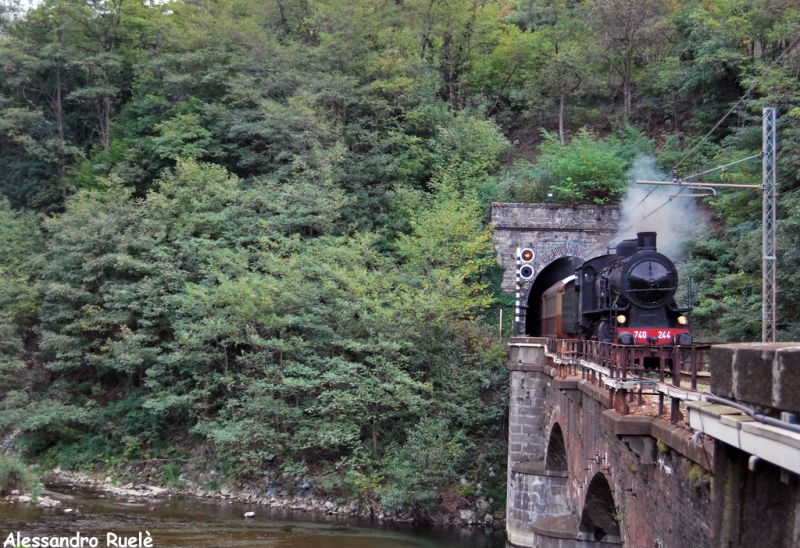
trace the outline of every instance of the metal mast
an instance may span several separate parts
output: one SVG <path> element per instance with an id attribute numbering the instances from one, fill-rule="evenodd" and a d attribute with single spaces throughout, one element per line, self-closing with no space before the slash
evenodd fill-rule
<path id="1" fill-rule="evenodd" d="M 521 283 L 520 270 L 522 262 L 521 253 L 521 249 L 517 247 L 515 260 L 516 260 L 515 296 L 515 309 L 514 332 L 514 336 L 516 337 L 520 335 L 520 311 Z"/>
<path id="2" fill-rule="evenodd" d="M 777 210 L 776 179 L 776 154 L 777 150 L 776 135 L 776 109 L 771 107 L 763 108 L 763 181 L 761 187 L 763 191 L 763 270 L 762 293 L 762 342 L 776 342 L 776 254 Z"/>

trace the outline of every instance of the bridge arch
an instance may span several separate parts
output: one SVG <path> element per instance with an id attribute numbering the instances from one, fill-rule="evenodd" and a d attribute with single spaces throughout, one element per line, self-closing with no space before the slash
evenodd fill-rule
<path id="1" fill-rule="evenodd" d="M 578 530 L 586 540 L 601 540 L 614 541 L 620 539 L 620 533 L 619 518 L 612 490 L 607 478 L 602 472 L 598 472 L 592 478 L 587 489 Z"/>
<path id="2" fill-rule="evenodd" d="M 545 470 L 549 471 L 568 472 L 568 464 L 565 441 L 562 429 L 559 423 L 555 422 L 551 429 L 545 456 Z"/>

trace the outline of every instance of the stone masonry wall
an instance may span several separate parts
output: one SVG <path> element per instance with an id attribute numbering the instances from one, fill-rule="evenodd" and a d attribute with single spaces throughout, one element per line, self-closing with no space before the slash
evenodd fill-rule
<path id="1" fill-rule="evenodd" d="M 792 548 L 800 546 L 800 480 L 798 476 L 764 460 L 759 461 L 751 468 L 749 461 L 751 455 L 720 441 L 716 441 L 714 468 L 713 546 L 721 548 L 744 548 L 749 547 Z M 800 343 L 742 343 L 713 346 L 711 353 L 711 390 L 714 395 L 738 402 L 774 418 L 780 418 L 781 412 L 800 413 Z"/>
<path id="2" fill-rule="evenodd" d="M 596 473 L 603 473 L 611 486 L 617 508 L 624 545 L 630 547 L 685 548 L 706 547 L 711 545 L 710 498 L 711 475 L 709 471 L 672 448 L 649 435 L 618 435 L 609 429 L 603 413 L 608 410 L 603 403 L 579 390 L 558 388 L 555 381 L 548 388 L 547 401 L 553 423 L 558 422 L 563 431 L 567 450 L 570 485 L 570 501 L 577 517 L 581 516 L 589 482 Z"/>
<path id="3" fill-rule="evenodd" d="M 582 515 L 589 485 L 596 473 L 604 474 L 613 495 L 621 538 L 604 537 L 609 546 L 622 544 L 632 548 L 690 548 L 711 546 L 711 512 L 710 493 L 713 446 L 710 442 L 695 444 L 687 431 L 662 420 L 643 417 L 623 417 L 610 410 L 607 390 L 576 377 L 558 378 L 554 368 L 546 360 L 543 347 L 534 346 L 542 339 L 512 338 L 509 360 L 511 375 L 507 531 L 512 545 L 528 547 L 563 546 L 585 547 L 606 546 L 606 542 L 584 537 L 575 530 Z M 567 454 L 567 473 L 544 470 L 544 460 L 549 434 L 556 422 L 562 430 Z M 547 532 L 558 521 L 571 524 L 566 530 Z"/>
<path id="4" fill-rule="evenodd" d="M 498 254 L 498 262 L 505 270 L 503 281 L 503 291 L 513 292 L 515 285 L 515 253 L 517 247 L 531 247 L 539 256 L 543 256 L 554 247 L 572 242 L 586 249 L 574 248 L 570 254 L 581 251 L 585 259 L 605 250 L 602 246 L 592 252 L 592 248 L 611 240 L 615 235 L 620 223 L 620 210 L 615 206 L 584 205 L 570 206 L 543 204 L 527 204 L 493 203 L 492 208 L 492 221 L 494 228 L 494 244 Z"/>

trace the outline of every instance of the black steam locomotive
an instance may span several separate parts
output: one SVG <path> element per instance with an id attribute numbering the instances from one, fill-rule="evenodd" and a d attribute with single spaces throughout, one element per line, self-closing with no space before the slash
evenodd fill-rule
<path id="1" fill-rule="evenodd" d="M 677 271 L 672 261 L 656 250 L 656 232 L 637 233 L 637 239 L 625 240 L 619 243 L 614 254 L 609 253 L 587 260 L 575 269 L 575 275 L 558 282 L 543 293 L 541 311 L 541 331 L 543 336 L 562 338 L 577 338 L 628 345 L 638 345 L 655 347 L 676 345 L 687 346 L 692 344 L 689 309 L 677 307 L 674 297 L 678 286 Z"/>

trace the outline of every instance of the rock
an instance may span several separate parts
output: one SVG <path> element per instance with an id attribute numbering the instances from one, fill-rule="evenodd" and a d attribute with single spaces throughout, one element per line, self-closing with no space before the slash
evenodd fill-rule
<path id="1" fill-rule="evenodd" d="M 493 498 L 489 498 L 488 501 L 490 505 L 495 503 L 493 502 L 495 502 Z"/>
<path id="2" fill-rule="evenodd" d="M 467 480 L 465 477 L 461 477 L 460 480 L 461 485 L 467 485 L 468 481 Z"/>
<path id="3" fill-rule="evenodd" d="M 226 486 L 227 487 L 222 487 L 220 490 L 221 495 L 224 496 L 230 496 L 231 492 L 230 488 Z"/>
<path id="4" fill-rule="evenodd" d="M 74 510 L 69 508 L 66 508 L 62 511 L 66 514 L 70 514 L 74 512 Z"/>
<path id="5" fill-rule="evenodd" d="M 483 522 L 484 520 L 484 524 L 490 525 L 493 523 L 494 519 L 492 515 L 490 514 L 486 514 L 484 517 Z"/>
<path id="6" fill-rule="evenodd" d="M 473 521 L 475 516 L 474 512 L 471 510 L 460 510 L 460 513 L 459 511 L 461 521 L 467 522 L 468 523 Z"/>
<path id="7" fill-rule="evenodd" d="M 11 495 L 13 495 L 15 496 L 20 494 L 19 490 L 16 489 L 11 491 Z"/>
<path id="8" fill-rule="evenodd" d="M 61 506 L 61 502 L 56 500 L 51 499 L 47 497 L 43 497 L 38 500 L 37 506 L 41 508 L 53 508 Z"/>
<path id="9" fill-rule="evenodd" d="M 349 510 L 352 511 L 357 511 L 358 509 L 358 500 L 354 499 L 355 500 L 351 500 L 349 504 Z"/>
<path id="10" fill-rule="evenodd" d="M 162 488 L 154 486 L 149 486 L 148 488 L 153 496 L 159 497 L 160 496 L 166 494 L 169 490 L 165 488 Z"/>
<path id="11" fill-rule="evenodd" d="M 131 483 L 125 484 L 127 485 L 122 486 L 122 489 L 133 489 L 133 484 Z"/>
<path id="12" fill-rule="evenodd" d="M 490 507 L 490 503 L 488 503 L 485 499 L 481 498 L 476 501 L 475 505 L 479 512 L 484 512 Z"/>
<path id="13" fill-rule="evenodd" d="M 493 471 L 490 471 L 489 473 L 489 477 L 495 477 L 496 475 L 497 474 Z"/>
<path id="14" fill-rule="evenodd" d="M 21 503 L 29 503 L 31 499 L 30 500 L 30 496 L 22 495 L 23 496 L 19 496 L 17 500 Z"/>
<path id="15" fill-rule="evenodd" d="M 254 518 L 255 516 L 255 512 L 249 511 L 251 512 L 246 512 L 244 515 L 244 517 L 249 519 L 250 518 Z"/>
<path id="16" fill-rule="evenodd" d="M 335 505 L 332 501 L 328 500 L 326 502 L 325 500 L 324 506 L 326 509 L 330 509 L 334 507 L 335 507 Z"/>
<path id="17" fill-rule="evenodd" d="M 105 478 L 104 483 L 108 484 L 112 483 L 112 478 L 109 476 Z"/>

